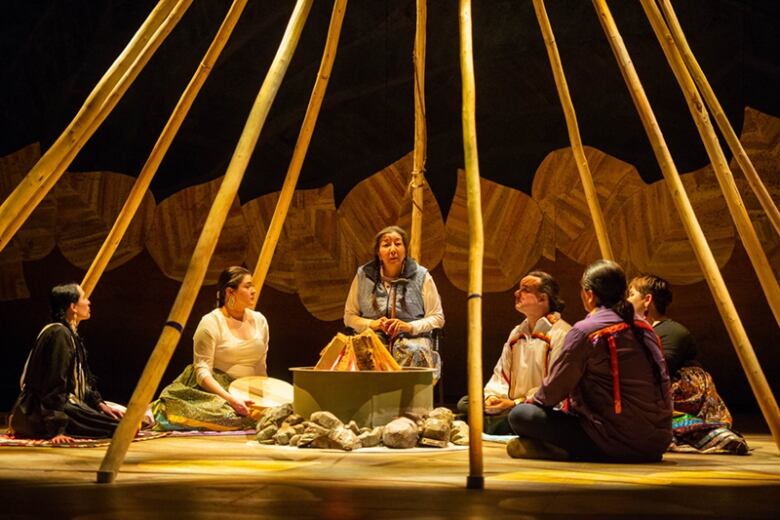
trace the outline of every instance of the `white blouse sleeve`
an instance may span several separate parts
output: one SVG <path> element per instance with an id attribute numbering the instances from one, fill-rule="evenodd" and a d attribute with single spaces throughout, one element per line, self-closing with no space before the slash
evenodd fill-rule
<path id="1" fill-rule="evenodd" d="M 346 300 L 343 320 L 346 327 L 352 328 L 357 333 L 361 333 L 369 327 L 372 320 L 361 316 L 360 311 L 358 293 L 358 278 L 357 274 L 354 278 Z"/>
<path id="2" fill-rule="evenodd" d="M 435 329 L 443 328 L 445 321 L 440 297 L 433 279 L 430 273 L 426 273 L 422 291 L 424 310 L 425 308 L 425 314 L 423 318 L 409 322 L 412 327 L 411 335 L 417 335 L 425 333 Z"/>
<path id="3" fill-rule="evenodd" d="M 201 320 L 193 336 L 193 351 L 194 355 L 193 366 L 198 384 L 200 384 L 205 377 L 212 376 L 213 372 L 214 357 L 216 346 L 216 338 L 218 337 L 216 320 L 211 315 L 206 315 Z"/>

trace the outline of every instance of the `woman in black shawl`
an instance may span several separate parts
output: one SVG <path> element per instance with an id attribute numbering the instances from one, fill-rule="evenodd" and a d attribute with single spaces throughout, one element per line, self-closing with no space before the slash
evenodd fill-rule
<path id="1" fill-rule="evenodd" d="M 73 283 L 54 287 L 51 291 L 50 298 L 52 321 L 41 330 L 29 355 L 21 379 L 21 393 L 13 408 L 10 421 L 10 430 L 16 437 L 50 439 L 55 444 L 73 442 L 75 437 L 103 438 L 112 436 L 124 411 L 124 407 L 104 401 L 94 385 L 95 380 L 87 364 L 87 354 L 82 340 L 77 332 L 78 322 L 91 318 L 90 302 L 79 285 Z"/>

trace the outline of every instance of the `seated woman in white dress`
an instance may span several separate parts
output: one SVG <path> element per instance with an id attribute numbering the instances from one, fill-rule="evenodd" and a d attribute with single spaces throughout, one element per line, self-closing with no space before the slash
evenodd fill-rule
<path id="1" fill-rule="evenodd" d="M 241 377 L 266 375 L 266 361 L 269 334 L 267 320 L 261 313 L 254 310 L 256 294 L 249 271 L 243 267 L 233 266 L 222 272 L 218 281 L 217 308 L 202 317 L 194 335 L 194 363 L 186 367 L 183 373 L 162 391 L 159 399 L 152 404 L 152 411 L 156 420 L 155 430 L 213 430 L 222 431 L 252 428 L 256 424 L 249 414 L 252 401 L 244 401 L 228 393 L 228 387 L 233 380 Z"/>

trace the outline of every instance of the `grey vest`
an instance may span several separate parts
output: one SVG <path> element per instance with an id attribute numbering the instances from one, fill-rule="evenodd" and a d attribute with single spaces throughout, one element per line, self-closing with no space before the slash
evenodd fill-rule
<path id="1" fill-rule="evenodd" d="M 395 294 L 395 317 L 407 322 L 416 320 L 424 317 L 425 311 L 422 293 L 423 284 L 428 271 L 407 256 L 400 278 L 391 282 L 389 292 L 380 278 L 378 261 L 375 259 L 359 267 L 357 272 L 358 282 L 358 297 L 361 316 L 371 319 L 376 319 L 382 316 L 390 317 L 392 312 L 394 292 Z"/>

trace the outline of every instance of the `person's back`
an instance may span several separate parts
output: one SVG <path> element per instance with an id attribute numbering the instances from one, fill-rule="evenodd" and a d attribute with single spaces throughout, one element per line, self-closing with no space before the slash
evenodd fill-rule
<path id="1" fill-rule="evenodd" d="M 668 375 L 663 367 L 662 354 L 651 330 L 625 326 L 623 319 L 610 309 L 600 308 L 573 326 L 567 337 L 558 363 L 554 364 L 548 380 L 553 383 L 543 385 L 535 397 L 548 407 L 566 397 L 566 388 L 574 384 L 570 397 L 570 410 L 585 419 L 583 428 L 605 454 L 620 460 L 659 460 L 671 440 L 671 406 Z M 570 370 L 572 365 L 580 365 L 582 370 Z M 572 382 L 577 373 L 582 373 L 578 382 Z M 610 343 L 615 344 L 615 356 L 611 353 Z M 637 338 L 635 330 L 639 331 L 641 338 Z M 615 365 L 618 373 L 613 377 Z"/>

